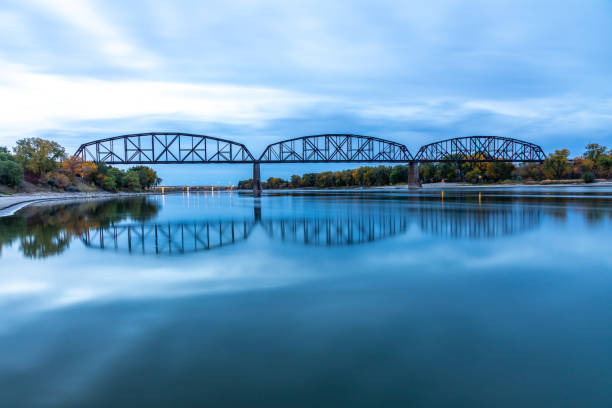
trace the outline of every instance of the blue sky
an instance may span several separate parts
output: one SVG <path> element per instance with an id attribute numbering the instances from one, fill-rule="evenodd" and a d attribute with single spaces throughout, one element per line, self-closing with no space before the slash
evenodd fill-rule
<path id="1" fill-rule="evenodd" d="M 243 142 L 257 156 L 269 142 L 316 133 L 359 133 L 399 141 L 414 151 L 422 144 L 449 137 L 484 134 L 514 137 L 541 144 L 547 153 L 563 146 L 580 155 L 586 143 L 597 142 L 612 147 L 612 2 L 608 1 L 405 1 L 205 1 L 133 1 L 3 0 L 0 6 L 0 145 L 12 146 L 17 139 L 36 135 L 56 140 L 72 152 L 84 141 L 121 134 L 151 131 L 180 131 L 217 136 Z M 200 166 L 157 166 L 167 184 L 226 183 L 250 176 L 249 166 Z M 308 166 L 263 166 L 262 176 L 280 176 L 327 169 L 326 165 Z"/>

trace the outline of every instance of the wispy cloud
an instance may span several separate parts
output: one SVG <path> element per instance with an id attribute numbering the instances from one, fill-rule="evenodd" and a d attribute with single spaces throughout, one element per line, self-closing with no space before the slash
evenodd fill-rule
<path id="1" fill-rule="evenodd" d="M 111 22 L 105 15 L 104 11 L 100 9 L 90 0 L 75 1 L 71 0 L 31 0 L 34 5 L 61 20 L 65 24 L 75 29 L 74 36 L 75 41 L 82 41 L 93 47 L 116 64 L 130 68 L 153 68 L 160 64 L 160 60 L 153 52 L 144 49 L 119 26 Z"/>
<path id="2" fill-rule="evenodd" d="M 65 129 L 79 122 L 148 116 L 160 120 L 191 120 L 260 126 L 267 121 L 292 115 L 298 108 L 313 104 L 315 100 L 312 96 L 271 88 L 240 86 L 235 85 L 135 80 L 110 80 L 36 73 L 23 66 L 0 62 L 0 95 L 0 137 L 24 135 L 52 128 Z"/>

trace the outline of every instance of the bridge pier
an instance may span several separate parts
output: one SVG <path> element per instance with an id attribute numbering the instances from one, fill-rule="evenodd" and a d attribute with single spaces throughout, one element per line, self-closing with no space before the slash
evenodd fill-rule
<path id="1" fill-rule="evenodd" d="M 253 185 L 253 192 L 254 196 L 260 196 L 262 192 L 261 180 L 260 173 L 260 163 L 258 162 L 254 162 L 253 165 L 253 179 L 252 177 Z"/>
<path id="2" fill-rule="evenodd" d="M 260 198 L 256 198 L 254 201 L 254 219 L 255 223 L 260 223 L 261 221 L 261 200 Z"/>
<path id="3" fill-rule="evenodd" d="M 408 184 L 409 188 L 421 188 L 422 186 L 420 182 L 418 166 L 418 162 L 409 162 Z"/>

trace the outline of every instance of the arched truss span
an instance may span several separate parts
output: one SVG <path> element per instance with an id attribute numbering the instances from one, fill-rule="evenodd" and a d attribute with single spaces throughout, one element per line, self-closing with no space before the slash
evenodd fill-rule
<path id="1" fill-rule="evenodd" d="M 158 164 L 181 163 L 252 163 L 254 158 L 247 148 L 242 144 L 228 140 L 202 135 L 183 133 L 152 132 L 148 133 L 132 134 L 97 140 L 81 145 L 74 155 L 85 161 L 103 162 L 109 164 Z"/>
<path id="2" fill-rule="evenodd" d="M 422 162 L 492 162 L 496 161 L 511 162 L 540 162 L 545 160 L 546 156 L 541 147 L 532 143 L 527 142 L 516 139 L 496 136 L 469 136 L 444 140 L 429 144 L 421 147 L 415 157 L 415 161 Z"/>
<path id="3" fill-rule="evenodd" d="M 271 144 L 267 147 L 258 160 L 263 163 L 303 163 L 326 162 L 407 162 L 412 160 L 412 156 L 405 145 L 374 137 L 349 134 L 322 134 L 302 137 L 286 140 Z"/>

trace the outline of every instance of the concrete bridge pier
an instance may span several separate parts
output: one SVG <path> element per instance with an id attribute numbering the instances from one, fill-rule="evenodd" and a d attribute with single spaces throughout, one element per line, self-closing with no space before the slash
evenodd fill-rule
<path id="1" fill-rule="evenodd" d="M 408 184 L 409 188 L 421 188 L 422 186 L 420 182 L 418 167 L 418 162 L 411 162 L 409 163 Z"/>
<path id="2" fill-rule="evenodd" d="M 253 165 L 253 179 L 252 177 L 253 185 L 253 192 L 254 196 L 260 196 L 262 192 L 261 180 L 260 173 L 260 163 L 256 161 Z"/>

